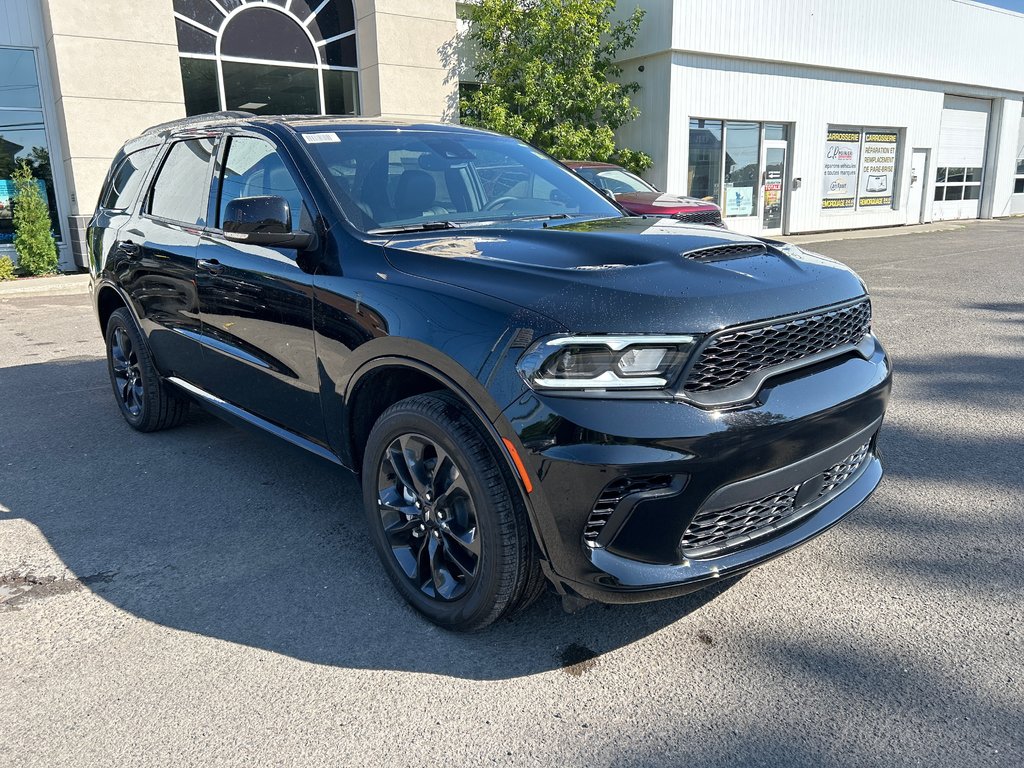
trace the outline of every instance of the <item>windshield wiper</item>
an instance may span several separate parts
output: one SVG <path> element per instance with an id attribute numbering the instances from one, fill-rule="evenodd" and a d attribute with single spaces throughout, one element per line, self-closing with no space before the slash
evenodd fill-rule
<path id="1" fill-rule="evenodd" d="M 456 229 L 459 225 L 450 221 L 431 221 L 422 223 L 400 226 L 371 229 L 366 232 L 369 234 L 393 234 L 411 232 L 433 231 L 437 230 Z"/>
<path id="2" fill-rule="evenodd" d="M 536 221 L 543 220 L 566 219 L 570 218 L 570 215 L 566 213 L 554 213 L 552 214 L 542 214 L 513 217 L 505 220 L 514 221 Z"/>

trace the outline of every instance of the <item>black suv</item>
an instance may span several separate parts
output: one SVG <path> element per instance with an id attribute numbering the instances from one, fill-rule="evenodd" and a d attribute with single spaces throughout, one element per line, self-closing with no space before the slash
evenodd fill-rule
<path id="1" fill-rule="evenodd" d="M 890 364 L 871 330 L 871 306 L 863 282 L 843 264 L 782 244 L 667 219 L 630 216 L 562 165 L 520 140 L 454 126 L 315 117 L 264 117 L 222 112 L 158 126 L 126 144 L 113 163 L 89 231 L 93 298 L 107 346 L 110 378 L 123 418 L 141 432 L 174 426 L 195 402 L 228 418 L 272 433 L 359 474 L 371 538 L 399 592 L 429 619 L 451 629 L 476 630 L 530 603 L 549 582 L 569 603 L 645 601 L 687 593 L 760 564 L 824 531 L 868 498 L 882 475 L 875 445 L 890 389 Z"/>

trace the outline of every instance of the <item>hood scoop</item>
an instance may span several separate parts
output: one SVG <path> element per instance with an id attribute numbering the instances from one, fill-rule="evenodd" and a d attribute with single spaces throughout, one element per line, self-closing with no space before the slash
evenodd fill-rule
<path id="1" fill-rule="evenodd" d="M 768 253 L 765 245 L 761 243 L 733 243 L 724 245 L 715 245 L 682 252 L 682 256 L 687 259 L 704 262 L 721 261 L 721 260 L 762 256 Z"/>

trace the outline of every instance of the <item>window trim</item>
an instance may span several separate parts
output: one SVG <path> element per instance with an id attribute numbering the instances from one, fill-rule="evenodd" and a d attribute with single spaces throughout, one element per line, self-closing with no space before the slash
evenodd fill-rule
<path id="1" fill-rule="evenodd" d="M 51 217 L 51 232 L 59 251 L 71 242 L 64 236 L 64 222 L 62 213 L 61 196 L 58 192 L 57 175 L 54 169 L 57 164 L 53 162 L 54 155 L 48 116 L 47 100 L 52 84 L 44 81 L 44 74 L 40 62 L 39 49 L 27 46 L 2 44 L 0 50 L 12 50 L 30 53 L 32 57 L 35 80 L 40 102 L 40 107 L 8 107 L 0 106 L 0 113 L 16 111 L 38 113 L 47 152 L 50 158 L 51 172 L 50 184 L 54 194 L 54 207 Z M 13 242 L 8 243 L 0 242 L 0 253 L 12 252 L 14 248 Z M 64 180 L 61 175 L 61 185 L 63 188 Z M 49 213 L 49 203 L 47 209 Z"/>
<path id="2" fill-rule="evenodd" d="M 262 0 L 254 2 L 243 3 L 228 11 L 218 3 L 213 3 L 214 7 L 225 16 L 218 29 L 214 30 L 177 11 L 173 14 L 174 18 L 214 38 L 214 54 L 183 52 L 179 51 L 179 59 L 197 59 L 213 61 L 216 65 L 218 102 L 221 110 L 227 109 L 226 93 L 223 63 L 227 61 L 236 63 L 279 66 L 284 68 L 313 69 L 317 70 L 318 106 L 320 115 L 328 115 L 327 108 L 324 72 L 329 70 L 355 73 L 357 102 L 355 115 L 363 114 L 363 95 L 359 74 L 359 63 L 362 59 L 357 32 L 358 21 L 354 0 L 342 0 L 352 4 L 354 28 L 340 34 L 317 41 L 308 26 L 331 0 L 318 3 L 309 16 L 303 19 L 291 10 L 291 3 L 284 6 Z M 253 8 L 269 8 L 287 17 L 304 32 L 312 46 L 317 59 L 315 64 L 292 62 L 226 55 L 221 52 L 223 32 L 232 19 L 240 13 Z M 354 67 L 328 64 L 325 59 L 325 49 L 330 44 L 350 37 L 354 38 L 356 63 Z"/>
<path id="3" fill-rule="evenodd" d="M 932 203 L 939 203 L 949 202 L 951 203 L 976 202 L 980 204 L 982 188 L 985 178 L 985 170 L 983 166 L 943 166 L 936 168 L 936 177 L 933 184 Z M 979 181 L 948 181 L 948 173 L 951 168 L 963 168 L 965 180 L 968 171 L 975 170 L 979 171 Z M 945 189 L 961 188 L 961 198 L 947 200 Z M 968 187 L 978 189 L 978 196 L 973 198 L 963 196 Z M 943 198 L 939 199 L 934 196 L 939 189 L 943 190 Z M 943 181 L 938 181 L 938 174 L 944 170 Z"/>

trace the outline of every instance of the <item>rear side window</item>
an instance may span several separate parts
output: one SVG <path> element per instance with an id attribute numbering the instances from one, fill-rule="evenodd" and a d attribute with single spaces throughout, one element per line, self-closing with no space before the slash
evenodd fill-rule
<path id="1" fill-rule="evenodd" d="M 157 156 L 158 147 L 151 147 L 127 155 L 118 166 L 111 178 L 108 186 L 101 201 L 101 207 L 108 209 L 122 210 L 128 208 L 135 201 L 147 171 Z"/>
<path id="2" fill-rule="evenodd" d="M 148 210 L 152 216 L 191 225 L 205 224 L 209 195 L 209 166 L 215 144 L 212 139 L 203 138 L 177 142 L 172 146 L 164 161 L 151 191 Z"/>

